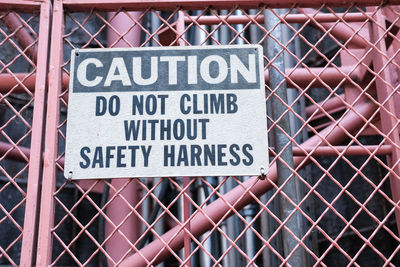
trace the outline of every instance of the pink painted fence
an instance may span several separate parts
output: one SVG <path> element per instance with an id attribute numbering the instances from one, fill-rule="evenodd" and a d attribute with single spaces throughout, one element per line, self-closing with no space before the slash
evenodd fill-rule
<path id="1" fill-rule="evenodd" d="M 0 180 L 0 265 L 12 265 L 31 266 L 36 255 L 39 204 L 42 163 L 42 143 L 45 112 L 49 42 L 51 5 L 49 1 L 30 2 L 26 1 L 1 1 L 0 6 L 0 80 L 0 104 L 1 108 L 0 129 Z"/>
<path id="2" fill-rule="evenodd" d="M 1 60 L 1 108 L 10 114 L 1 124 L 2 139 L 0 145 L 3 179 L 0 194 L 13 187 L 23 195 L 17 202 L 1 202 L 0 225 L 6 221 L 15 225 L 19 232 L 11 241 L 0 243 L 0 260 L 13 265 L 64 266 L 278 266 L 282 265 L 301 266 L 319 265 L 396 266 L 400 264 L 400 179 L 399 93 L 400 77 L 400 10 L 398 1 L 360 1 L 356 3 L 337 1 L 268 1 L 268 6 L 259 1 L 214 1 L 207 4 L 203 1 L 146 1 L 54 0 L 51 35 L 48 40 L 50 4 L 46 2 L 22 1 L 0 15 L 1 31 L 0 50 L 6 43 L 17 49 L 10 62 Z M 66 180 L 63 176 L 64 155 L 68 102 L 68 86 L 71 48 L 85 48 L 214 45 L 231 45 L 259 44 L 264 47 L 264 59 L 270 164 L 270 170 L 266 177 L 172 177 L 91 180 L 83 182 Z M 6 130 L 16 119 L 29 129 L 16 139 Z M 27 74 L 11 67 L 19 60 L 26 61 L 29 66 Z M 20 259 L 11 255 L 11 247 L 22 242 Z M 16 172 L 6 170 L 14 162 L 23 162 L 22 169 Z M 33 106 L 32 120 L 24 119 L 24 111 Z M 26 172 L 28 187 L 21 187 L 20 175 Z M 16 211 L 23 207 L 25 211 L 22 225 Z M 39 33 L 31 22 L 35 19 L 40 21 Z M 26 104 L 17 109 L 14 102 L 24 100 Z M 43 113 L 46 108 L 46 118 L 44 127 Z"/>

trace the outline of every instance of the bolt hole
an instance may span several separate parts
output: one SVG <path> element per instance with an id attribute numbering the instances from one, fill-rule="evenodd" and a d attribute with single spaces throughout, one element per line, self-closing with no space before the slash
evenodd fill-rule
<path id="1" fill-rule="evenodd" d="M 266 173 L 264 168 L 260 168 L 260 179 L 263 180 L 266 178 Z"/>

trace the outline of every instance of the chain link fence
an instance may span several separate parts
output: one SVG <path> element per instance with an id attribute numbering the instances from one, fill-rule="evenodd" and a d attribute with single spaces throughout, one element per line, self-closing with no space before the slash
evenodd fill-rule
<path id="1" fill-rule="evenodd" d="M 47 57 L 49 14 L 49 4 L 45 2 L 29 2 L 26 8 L 0 14 L 0 49 L 4 49 L 0 59 L 2 85 L 0 103 L 2 113 L 0 149 L 2 174 L 0 192 L 0 264 L 29 266 L 34 255 L 37 266 L 149 266 L 281 266 L 343 266 L 398 266 L 400 259 L 399 217 L 400 183 L 399 97 L 400 51 L 400 10 L 398 6 L 371 1 L 355 4 L 304 2 L 296 4 L 276 1 L 269 6 L 250 1 L 216 1 L 211 5 L 198 1 L 121 2 L 71 1 L 54 1 L 52 17 L 51 50 Z M 270 163 L 270 170 L 266 177 L 175 177 L 116 179 L 73 181 L 63 178 L 64 153 L 68 104 L 68 88 L 71 50 L 77 48 L 244 45 L 257 44 L 263 46 Z M 43 169 L 40 176 L 44 98 L 47 58 L 49 63 Z M 36 225 L 37 205 L 41 176 L 40 222 Z M 244 125 L 242 131 L 252 131 Z"/>
<path id="2" fill-rule="evenodd" d="M 0 127 L 0 265 L 27 266 L 32 265 L 37 234 L 38 206 L 42 151 L 42 140 L 44 120 L 45 98 L 48 58 L 48 40 L 50 20 L 50 4 L 46 2 L 18 2 L 2 1 L 0 5 Z"/>

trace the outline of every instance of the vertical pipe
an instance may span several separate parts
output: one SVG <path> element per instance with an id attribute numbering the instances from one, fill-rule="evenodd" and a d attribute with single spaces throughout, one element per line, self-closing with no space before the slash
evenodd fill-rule
<path id="1" fill-rule="evenodd" d="M 221 237 L 218 231 L 214 231 L 210 236 L 206 242 L 209 242 L 210 252 L 213 257 L 217 260 L 218 260 L 221 255 L 221 248 L 220 243 Z M 218 33 L 217 25 L 212 25 L 211 28 L 211 32 L 215 31 L 213 35 L 213 39 L 210 42 L 212 46 L 215 39 L 218 44 L 220 40 L 220 37 Z M 214 188 L 216 188 L 218 184 L 218 177 L 205 177 L 205 180 Z M 204 192 L 206 199 L 209 194 L 209 191 L 207 186 L 205 184 L 205 189 L 208 189 Z M 217 198 L 215 194 L 211 197 L 209 202 L 214 202 Z M 213 265 L 213 262 L 210 260 L 208 260 L 209 264 Z M 207 205 L 209 204 L 208 202 Z"/>
<path id="2" fill-rule="evenodd" d="M 296 53 L 296 45 L 295 41 L 288 43 L 288 41 L 293 37 L 293 32 L 286 25 L 282 25 L 282 38 L 283 44 L 287 44 L 289 51 L 292 51 L 292 53 Z M 293 109 L 296 113 L 300 114 L 300 101 L 295 103 L 296 98 L 300 95 L 297 88 L 287 88 L 288 104 L 293 105 Z M 302 123 L 291 111 L 289 116 L 290 120 L 291 133 L 292 137 L 298 130 L 302 125 Z M 296 63 L 294 57 L 285 51 L 284 54 L 284 64 L 286 68 L 291 68 L 295 67 Z M 300 143 L 302 142 L 301 135 L 297 135 L 296 141 Z M 289 12 L 289 9 L 282 9 L 281 12 L 285 14 Z M 301 58 L 299 54 L 295 55 Z M 294 39 L 298 41 L 298 38 Z"/>
<path id="3" fill-rule="evenodd" d="M 159 11 L 152 10 L 151 15 L 151 22 L 150 26 L 152 28 L 150 29 L 152 34 L 156 33 L 157 30 L 160 26 L 160 20 L 157 15 L 158 13 L 159 15 Z M 154 226 L 154 230 L 160 235 L 165 232 L 164 231 L 164 220 L 162 217 Z M 159 46 L 157 41 L 159 40 L 158 38 L 158 34 L 155 34 L 151 41 L 151 45 L 152 47 Z M 155 195 L 160 195 L 161 187 L 161 183 L 155 190 Z M 160 179 L 163 179 L 161 178 L 154 178 L 154 184 L 157 184 Z M 158 263 L 157 267 L 164 267 L 165 265 L 163 262 L 159 264 Z M 155 200 L 154 203 L 155 205 Z"/>
<path id="4" fill-rule="evenodd" d="M 206 39 L 207 35 L 205 31 L 207 31 L 207 26 L 205 25 L 200 25 L 201 28 L 197 27 L 194 28 L 194 33 L 193 44 L 196 45 L 206 45 L 208 44 L 208 40 Z M 194 13 L 196 17 L 201 15 L 201 11 L 195 11 Z"/>
<path id="5" fill-rule="evenodd" d="M 190 178 L 188 177 L 183 177 L 182 185 L 183 191 L 184 189 L 183 200 L 183 218 L 182 222 L 183 224 L 187 222 L 189 220 L 190 216 L 190 201 L 189 197 L 190 191 L 189 186 L 190 188 Z M 190 223 L 187 223 L 185 227 L 184 248 L 184 256 L 185 264 L 183 265 L 190 267 L 191 265 L 190 255 L 191 253 L 191 239 L 189 234 L 190 230 Z"/>
<path id="6" fill-rule="evenodd" d="M 271 31 L 267 39 L 267 47 L 266 52 L 269 60 L 274 60 L 269 67 L 269 87 L 274 91 L 271 98 L 272 110 L 272 119 L 277 122 L 277 127 L 274 128 L 275 148 L 277 153 L 281 153 L 281 160 L 277 160 L 278 185 L 282 186 L 285 182 L 286 184 L 281 191 L 297 205 L 301 200 L 300 189 L 290 169 L 294 169 L 293 156 L 288 135 L 291 133 L 289 113 L 284 114 L 287 110 L 281 101 L 287 102 L 287 91 L 285 78 L 281 73 L 285 73 L 284 56 L 283 50 L 279 43 L 282 43 L 282 28 L 278 17 L 283 10 L 274 10 L 266 9 L 264 14 L 266 19 L 265 26 L 267 31 Z M 298 243 L 291 235 L 292 233 L 299 238 L 303 238 L 303 224 L 301 215 L 289 201 L 281 194 L 279 199 L 280 205 L 280 218 L 283 222 L 289 215 L 291 217 L 286 224 L 291 233 L 284 229 L 282 234 L 283 238 L 284 252 L 285 258 L 294 250 Z M 299 246 L 288 260 L 288 264 L 292 266 L 305 266 L 305 251 Z"/>
<path id="7" fill-rule="evenodd" d="M 215 45 L 219 43 L 219 36 L 218 32 L 217 25 L 212 25 L 211 28 L 211 32 L 214 32 L 212 36 L 213 36 L 213 40 L 212 38 L 210 42 L 211 45 Z"/>
<path id="8" fill-rule="evenodd" d="M 252 24 L 251 26 L 250 24 L 250 40 L 252 44 L 257 44 L 259 40 L 260 35 L 260 30 L 257 25 Z M 257 14 L 257 9 L 251 9 L 250 11 L 249 9 L 249 14 L 253 16 Z"/>
<path id="9" fill-rule="evenodd" d="M 156 234 L 162 235 L 164 232 L 164 217 L 161 217 L 154 226 L 154 230 L 158 233 Z M 158 187 L 154 190 L 154 194 L 157 196 L 160 196 L 160 193 L 162 189 L 162 184 L 170 181 L 162 181 L 162 183 L 159 183 Z M 158 182 L 163 178 L 154 178 L 153 181 L 154 181 L 153 184 L 158 184 Z M 157 267 L 163 267 L 166 265 L 162 262 L 158 264 Z M 153 201 L 153 208 L 156 204 L 156 201 Z M 169 178 L 165 178 L 163 179 L 167 179 Z M 159 213 L 162 213 L 162 209 L 161 212 Z"/>
<path id="10" fill-rule="evenodd" d="M 249 258 L 253 258 L 255 255 L 255 236 L 254 232 L 250 229 L 248 229 L 245 234 L 246 254 Z M 254 205 L 250 204 L 244 208 L 243 214 L 245 219 L 248 223 L 252 221 L 255 213 L 255 209 L 256 207 Z M 244 44 L 244 40 L 239 36 L 243 36 L 244 33 L 242 32 L 244 28 L 243 24 L 239 24 L 234 27 L 239 34 L 239 35 L 236 40 L 235 39 L 236 44 Z M 235 10 L 235 15 L 238 16 L 242 16 L 243 12 L 240 10 Z M 241 181 L 249 179 L 251 177 L 245 176 L 239 179 L 241 180 Z"/>
<path id="11" fill-rule="evenodd" d="M 191 27 L 189 30 L 189 37 L 188 37 L 191 45 L 200 45 L 203 41 L 205 38 L 205 34 L 204 34 L 202 29 L 206 29 L 204 25 L 200 25 L 201 28 L 197 27 Z M 194 262 L 193 266 L 201 266 L 208 267 L 207 263 L 208 263 L 206 256 L 203 249 L 199 249 L 197 253 L 196 254 L 197 259 L 196 257 L 197 262 Z M 194 191 L 194 195 L 195 195 L 197 199 L 197 203 L 203 203 L 204 201 L 204 196 L 203 191 L 201 185 L 201 181 L 197 180 L 195 184 Z M 196 17 L 200 15 L 202 11 L 192 11 L 193 16 Z M 207 247 L 207 240 L 204 244 L 203 242 L 203 247 Z M 204 236 L 203 234 L 202 236 L 200 236 L 199 240 L 203 240 Z M 194 244 L 193 248 L 198 245 Z M 192 259 L 195 261 L 195 258 Z"/>
<path id="12" fill-rule="evenodd" d="M 141 214 L 143 218 L 146 222 L 149 222 L 150 220 L 151 215 L 150 214 L 150 203 L 151 199 L 148 197 L 146 197 L 143 201 L 141 211 L 142 209 L 142 214 Z M 151 188 L 153 184 L 152 179 L 144 178 L 139 178 L 141 182 L 141 183 L 145 184 L 147 188 Z M 143 233 L 147 230 L 147 226 L 144 224 L 142 224 L 141 232 Z M 147 193 L 145 192 L 141 192 L 145 195 Z M 140 197 L 143 198 L 143 196 Z"/>
<path id="13" fill-rule="evenodd" d="M 246 255 L 251 259 L 255 256 L 255 239 L 256 241 L 255 233 L 249 228 L 248 228 L 245 233 L 245 235 Z M 248 225 L 251 221 L 252 221 L 256 213 L 256 206 L 252 203 L 248 205 L 243 209 L 243 215 Z M 251 178 L 252 177 L 246 176 L 242 178 L 244 179 L 242 180 L 247 180 Z"/>
<path id="14" fill-rule="evenodd" d="M 263 211 L 261 218 L 261 222 L 262 228 L 261 227 L 262 235 L 266 240 L 270 238 L 275 232 L 279 225 L 275 218 L 273 218 L 267 211 Z M 267 192 L 259 198 L 263 203 L 267 203 L 269 199 L 274 198 L 269 205 L 269 210 L 274 214 L 280 214 L 279 205 L 279 201 L 278 197 L 274 197 L 276 189 L 274 189 Z M 279 266 L 279 259 L 275 254 L 270 248 L 266 247 L 263 251 L 263 263 L 265 267 L 275 266 Z M 280 232 L 271 240 L 270 244 L 279 254 L 283 255 L 282 248 L 282 237 Z M 267 107 L 267 114 L 271 112 L 272 108 L 271 101 L 267 101 L 266 105 Z M 270 134 L 268 143 L 275 148 L 274 139 Z M 272 161 L 272 159 L 269 160 Z"/>
<path id="15" fill-rule="evenodd" d="M 235 27 L 235 31 L 236 30 L 238 35 L 235 41 L 235 43 L 239 45 L 244 45 L 244 40 L 240 37 L 243 36 L 243 32 L 242 32 L 244 28 L 243 24 L 237 24 Z M 239 222 L 239 218 L 235 217 L 234 218 L 235 222 L 234 220 L 235 234 L 235 238 L 240 234 L 240 230 L 244 229 L 244 227 L 243 223 Z M 251 230 L 247 230 L 245 234 L 244 239 L 245 244 L 240 244 L 240 240 L 239 243 L 239 247 L 243 247 L 246 244 L 250 246 L 249 242 L 246 242 L 250 239 L 251 240 L 254 234 Z M 251 205 L 249 205 L 244 208 L 244 214 L 243 214 L 246 221 L 253 219 L 248 215 L 252 213 L 249 209 Z M 243 258 L 239 255 L 238 251 L 235 250 L 236 257 L 236 261 L 235 266 L 240 266 L 243 264 L 241 261 Z M 238 9 L 234 11 L 235 16 L 242 16 L 243 14 L 244 13 L 240 10 Z M 238 177 L 241 183 L 242 182 L 248 179 L 249 179 L 248 175 L 243 177 Z M 251 255 L 251 252 L 249 249 L 251 250 L 251 247 L 246 247 L 246 253 L 248 257 L 249 255 L 249 251 Z"/>
<path id="16" fill-rule="evenodd" d="M 227 26 L 225 25 L 221 25 L 219 33 L 219 40 L 222 45 L 227 44 L 229 43 L 230 35 L 230 31 L 229 31 Z M 221 10 L 220 13 L 221 16 L 225 16 L 229 13 L 225 10 Z"/>
<path id="17" fill-rule="evenodd" d="M 180 223 L 184 221 L 184 198 L 182 197 L 178 197 L 180 198 L 176 201 L 177 207 L 177 217 Z M 184 249 L 180 249 L 178 252 L 178 255 L 180 259 L 183 259 L 184 257 Z M 183 189 L 183 179 L 177 179 L 178 181 L 179 187 L 180 185 Z M 185 243 L 185 239 L 184 237 L 184 241 Z M 181 227 L 181 225 L 178 226 Z"/>
<path id="18" fill-rule="evenodd" d="M 128 216 L 130 217 L 121 225 L 120 230 L 131 243 L 134 243 L 140 235 L 141 229 L 141 223 L 139 218 L 132 214 L 131 209 L 118 195 L 107 207 L 107 215 L 114 224 L 119 225 Z M 119 262 L 122 258 L 131 248 L 130 244 L 116 231 L 105 244 L 107 252 L 115 262 Z M 111 25 L 120 33 L 124 33 L 129 30 L 133 22 L 126 13 L 120 11 L 115 17 L 113 13 L 108 14 L 111 19 L 112 17 Z M 134 208 L 139 201 L 139 196 L 138 192 L 139 186 L 137 179 L 133 179 L 120 193 Z M 133 46 L 139 46 L 140 42 L 140 28 L 136 26 L 132 28 L 129 32 L 124 35 L 124 39 L 120 40 L 112 46 L 114 47 L 129 47 L 128 41 Z M 112 185 L 118 190 L 128 183 L 129 179 L 112 179 Z M 109 30 L 107 35 L 109 47 L 121 36 L 111 30 Z M 114 227 L 110 223 L 106 223 L 106 228 L 105 230 L 107 238 L 114 231 Z M 139 21 L 140 13 L 141 12 L 129 12 L 129 15 Z M 115 190 L 110 190 L 109 199 L 114 198 Z M 110 259 L 108 264 L 112 265 Z"/>
<path id="19" fill-rule="evenodd" d="M 238 224 L 239 224 L 237 216 L 233 216 L 228 218 L 224 223 L 224 228 L 225 228 L 224 232 L 228 235 L 231 240 L 235 240 L 238 234 Z M 240 262 L 240 256 L 235 249 L 231 249 L 228 253 L 224 258 L 227 263 L 228 264 L 223 266 L 234 266 Z M 229 43 L 231 39 L 231 32 L 226 25 L 222 25 L 220 31 L 220 43 L 224 45 Z M 224 193 L 229 191 L 237 185 L 233 179 L 229 177 L 223 185 L 221 189 Z M 224 247 L 228 248 L 232 245 L 224 237 L 222 241 Z M 221 10 L 220 14 L 224 16 L 228 14 L 228 10 Z"/>
<path id="20" fill-rule="evenodd" d="M 242 32 L 244 28 L 243 24 L 237 24 L 235 27 L 236 30 L 239 34 L 236 39 L 235 42 L 235 43 L 240 45 L 244 44 L 244 40 L 239 36 L 242 36 L 243 34 Z M 235 10 L 235 16 L 239 16 L 243 15 L 242 11 L 240 10 Z"/>
<path id="21" fill-rule="evenodd" d="M 294 136 L 300 130 L 303 125 L 302 121 L 294 114 L 296 113 L 306 120 L 305 109 L 305 97 L 303 96 L 298 99 L 300 93 L 297 88 L 287 88 L 288 100 L 288 104 L 292 105 L 294 111 L 289 113 L 290 117 L 291 136 Z M 283 43 L 287 45 L 290 51 L 298 58 L 302 58 L 301 53 L 300 38 L 296 36 L 292 42 L 288 43 L 293 37 L 294 33 L 288 26 L 282 24 L 283 29 Z M 291 69 L 295 68 L 297 61 L 295 57 L 285 51 L 285 67 Z M 312 184 L 312 179 L 310 175 L 310 166 L 307 166 L 298 172 L 300 176 L 305 177 L 309 184 Z M 307 131 L 303 129 L 295 138 L 297 143 L 301 143 L 308 139 Z M 315 232 L 305 242 L 307 246 L 311 247 L 314 252 L 318 250 L 318 247 L 312 245 L 311 240 L 316 241 L 317 235 L 316 237 Z M 309 208 L 311 214 L 315 213 L 314 202 L 314 198 L 308 198 L 305 203 Z M 299 180 L 295 180 L 296 185 L 300 190 L 300 196 L 304 196 L 306 188 L 304 184 Z M 311 265 L 312 258 L 310 254 L 306 254 L 307 265 Z M 302 231 L 305 232 L 308 226 L 304 220 L 301 226 L 303 227 Z M 291 26 L 296 30 L 299 31 L 299 24 L 295 24 Z M 285 14 L 290 13 L 291 9 L 281 9 Z M 297 12 L 297 9 L 292 11 Z"/>
<path id="22" fill-rule="evenodd" d="M 255 257 L 256 251 L 255 244 L 256 238 L 254 232 L 249 228 L 246 232 L 245 236 L 246 250 L 246 254 L 248 258 L 253 259 Z M 243 213 L 245 219 L 248 225 L 251 223 L 256 213 L 256 207 L 254 203 L 251 203 L 244 208 Z"/>
<path id="23" fill-rule="evenodd" d="M 210 236 L 209 239 L 211 244 L 210 248 L 210 252 L 212 256 L 216 259 L 218 259 L 221 255 L 221 251 L 220 244 L 221 236 L 218 231 L 214 231 Z M 218 177 L 205 177 L 205 178 L 210 185 L 215 189 L 218 185 Z M 207 204 L 208 205 L 213 202 L 217 200 L 217 195 L 214 193 L 209 200 Z M 206 198 L 210 195 L 212 190 L 208 190 L 208 186 L 204 184 L 205 189 L 207 189 L 207 193 Z"/>
<path id="24" fill-rule="evenodd" d="M 186 223 L 190 217 L 190 177 L 182 177 L 182 187 L 184 191 L 183 198 L 183 218 L 182 223 Z M 190 267 L 191 265 L 190 255 L 191 253 L 191 239 L 189 234 L 190 230 L 190 222 L 185 225 L 184 244 L 184 256 L 185 264 L 183 265 Z M 177 42 L 179 46 L 185 46 L 184 38 L 184 34 L 183 36 L 185 26 L 184 21 L 184 14 L 182 11 L 178 11 L 178 16 L 176 25 L 176 29 L 178 34 L 177 38 L 178 38 Z"/>
<path id="25" fill-rule="evenodd" d="M 226 189 L 226 180 L 223 178 L 225 177 L 218 177 L 218 180 L 219 184 L 223 184 L 220 189 L 221 196 L 222 195 L 223 195 L 228 191 L 224 190 Z M 228 248 L 228 242 L 226 238 L 222 238 L 221 241 L 221 249 L 222 255 Z M 225 233 L 227 233 L 227 227 L 226 220 L 225 220 L 220 223 L 221 230 Z M 228 256 L 225 255 L 222 260 L 222 266 L 231 266 L 233 265 L 229 265 Z M 225 182 L 223 181 L 225 180 Z"/>
<path id="26" fill-rule="evenodd" d="M 205 254 L 204 250 L 210 251 L 210 238 L 209 238 L 203 242 L 203 249 L 200 249 L 199 257 L 200 255 L 200 257 L 198 266 L 203 267 L 211 267 L 211 263 L 210 259 L 206 253 Z M 202 182 L 199 178 L 197 185 L 197 191 L 198 203 L 204 203 L 206 198 L 206 194 L 204 190 L 202 184 Z M 207 235 L 206 233 L 199 238 L 202 242 Z"/>
<path id="27" fill-rule="evenodd" d="M 313 231 L 308 239 L 306 243 L 317 256 L 318 254 L 318 231 Z M 297 110 L 298 108 L 298 114 L 305 120 L 307 119 L 306 112 L 306 99 L 303 95 L 298 101 Z M 314 183 L 311 174 L 311 166 L 307 165 L 303 170 L 300 170 L 300 175 L 306 178 L 306 181 L 310 184 Z M 308 198 L 305 203 L 310 211 L 311 218 L 316 218 L 316 210 L 315 206 L 316 204 L 314 198 Z M 298 36 L 294 40 L 294 53 L 300 60 L 302 57 L 301 46 L 301 42 Z M 296 139 L 297 143 L 301 143 L 305 141 L 309 138 L 307 130 L 303 129 Z M 302 122 L 297 118 L 297 128 L 292 132 L 297 132 L 302 126 Z M 308 254 L 307 260 L 307 264 L 311 265 L 313 260 L 312 256 Z M 291 26 L 293 26 L 296 31 L 299 31 L 301 25 L 295 24 Z M 292 65 L 289 67 L 294 67 L 297 63 L 292 56 Z M 306 223 L 303 225 L 303 229 L 307 229 L 308 225 Z M 302 194 L 306 194 L 304 185 Z M 297 91 L 296 98 L 299 94 L 298 89 L 293 89 Z M 294 11 L 298 14 L 298 8 Z"/>
<path id="28" fill-rule="evenodd" d="M 261 234 L 265 239 L 268 239 L 276 229 L 276 221 L 265 211 L 263 211 L 260 216 L 261 230 L 260 228 Z M 263 267 L 275 266 L 277 265 L 274 261 L 276 258 L 268 247 L 267 247 L 262 250 Z M 252 44 L 257 44 L 261 38 L 261 32 L 257 25 L 250 25 L 250 39 Z M 261 203 L 265 203 L 273 196 L 273 189 L 260 197 Z M 270 245 L 277 248 L 278 246 L 274 245 L 279 237 L 279 235 L 276 236 L 278 237 L 270 241 Z M 249 11 L 250 15 L 257 15 L 257 9 L 252 9 Z M 275 209 L 277 205 L 275 200 L 271 204 L 273 209 Z M 273 145 L 273 141 L 270 137 L 268 143 Z M 270 105 L 268 105 L 266 110 L 271 110 Z"/>
<path id="29" fill-rule="evenodd" d="M 201 25 L 201 28 L 197 27 L 192 27 L 190 39 L 191 39 L 193 45 L 208 45 L 212 43 L 207 37 L 206 32 L 209 26 Z M 199 253 L 199 266 L 206 267 L 211 266 L 211 261 L 209 255 L 205 251 L 209 252 L 210 254 L 214 255 L 212 247 L 212 240 L 216 237 L 213 235 L 203 242 L 203 248 L 199 250 L 198 255 Z M 203 203 L 207 197 L 207 194 L 202 186 L 202 181 L 199 179 L 196 188 L 196 192 L 198 199 L 198 203 Z M 219 40 L 218 31 L 215 32 L 214 37 L 217 41 Z M 201 11 L 194 11 L 194 16 L 200 16 Z M 200 237 L 200 240 L 204 240 L 207 235 L 206 233 Z M 215 29 L 215 24 L 210 28 Z"/>
<path id="30" fill-rule="evenodd" d="M 270 238 L 274 233 L 278 227 L 278 223 L 268 212 L 264 211 L 261 217 L 261 223 L 262 227 L 261 229 L 262 235 L 266 240 Z M 279 264 L 279 260 L 272 250 L 267 247 L 263 250 L 263 267 L 278 266 Z M 277 234 L 276 237 L 271 240 L 270 244 L 278 253 L 282 254 L 282 240 L 281 235 Z M 274 214 L 279 214 L 279 204 L 276 197 L 275 197 L 269 206 L 269 210 Z M 275 190 L 274 189 L 267 192 L 259 198 L 263 203 L 267 203 L 269 199 L 273 197 Z"/>
<path id="31" fill-rule="evenodd" d="M 238 218 L 236 214 L 226 219 L 227 223 L 227 234 L 231 240 L 235 240 L 240 233 L 239 231 L 241 227 L 241 223 Z M 229 252 L 228 254 L 229 266 L 241 266 L 241 257 L 242 257 L 237 250 L 238 249 L 232 248 Z M 234 188 L 239 185 L 235 181 L 232 177 L 228 177 L 227 183 L 226 181 L 227 187 L 226 192 L 228 192 Z M 240 246 L 240 240 L 239 240 L 237 245 Z M 232 244 L 228 244 L 229 247 Z"/>
<path id="32" fill-rule="evenodd" d="M 160 20 L 156 14 L 154 12 L 158 13 L 159 15 L 159 12 L 153 10 L 151 13 L 151 23 L 150 28 L 151 26 L 151 32 L 152 34 L 156 33 L 157 30 L 160 26 Z M 159 46 L 157 42 L 159 40 L 158 35 L 159 34 L 155 34 L 151 41 L 151 46 Z"/>

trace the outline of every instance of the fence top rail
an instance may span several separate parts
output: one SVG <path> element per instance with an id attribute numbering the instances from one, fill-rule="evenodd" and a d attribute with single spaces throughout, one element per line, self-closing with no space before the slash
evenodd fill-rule
<path id="1" fill-rule="evenodd" d="M 39 10 L 42 4 L 50 2 L 51 1 L 45 0 L 0 0 L 0 12 L 16 11 L 21 12 L 31 12 Z"/>
<path id="2" fill-rule="evenodd" d="M 210 6 L 216 9 L 229 9 L 235 6 L 248 9 L 257 8 L 261 5 L 268 5 L 269 7 L 284 8 L 296 6 L 307 7 L 317 7 L 322 5 L 339 6 L 359 5 L 364 6 L 395 5 L 400 5 L 400 0 L 358 0 L 354 1 L 340 0 L 261 0 L 213 0 L 211 3 L 203 0 L 120 0 L 116 1 L 112 0 L 55 0 L 60 1 L 70 10 L 74 11 L 87 10 L 93 8 L 94 6 L 98 9 L 106 11 L 116 10 L 122 7 L 128 10 L 144 10 L 148 8 L 156 8 L 160 10 L 170 10 L 177 6 L 187 10 L 194 9 L 203 9 L 207 6 Z"/>

